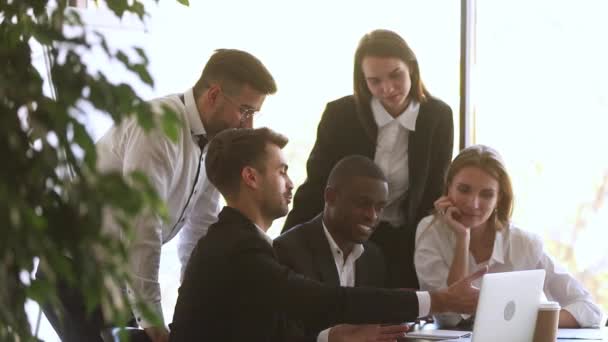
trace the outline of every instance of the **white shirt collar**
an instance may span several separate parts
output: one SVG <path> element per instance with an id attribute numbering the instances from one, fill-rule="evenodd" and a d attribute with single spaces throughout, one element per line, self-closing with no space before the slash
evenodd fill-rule
<path id="1" fill-rule="evenodd" d="M 381 103 L 379 99 L 374 96 L 371 101 L 371 107 L 374 118 L 379 128 L 381 128 L 386 125 L 396 120 L 402 126 L 410 131 L 415 131 L 416 121 L 419 113 L 420 105 L 417 101 L 412 100 L 404 111 L 395 118 L 391 115 L 388 112 Z"/>
<path id="2" fill-rule="evenodd" d="M 508 238 L 504 236 L 507 232 L 503 229 L 504 230 L 496 231 L 496 232 L 492 255 L 491 256 L 489 261 L 489 265 L 496 263 L 504 264 L 505 254 L 506 250 L 505 249 L 505 242 L 508 242 Z"/>
<path id="3" fill-rule="evenodd" d="M 343 255 L 341 250 L 329 232 L 323 220 L 322 222 L 324 232 L 330 246 L 330 248 L 334 257 L 338 254 Z M 364 249 L 363 245 L 358 243 L 354 245 L 353 249 L 348 257 L 352 258 L 353 262 L 357 260 L 363 253 Z M 342 256 L 342 262 L 344 262 L 344 257 Z"/>
<path id="4" fill-rule="evenodd" d="M 256 224 L 254 223 L 255 226 L 258 230 L 261 235 L 271 246 L 273 245 L 273 241 L 272 238 L 269 237 L 266 232 L 262 229 Z"/>
<path id="5" fill-rule="evenodd" d="M 192 88 L 183 93 L 185 105 L 186 117 L 188 121 L 192 135 L 207 135 L 204 127 L 194 98 L 193 90 Z"/>

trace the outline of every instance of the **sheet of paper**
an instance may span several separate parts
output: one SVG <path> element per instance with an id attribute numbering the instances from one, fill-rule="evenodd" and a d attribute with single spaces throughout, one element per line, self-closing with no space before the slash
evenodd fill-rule
<path id="1" fill-rule="evenodd" d="M 603 333 L 602 329 L 558 329 L 557 338 L 560 339 L 577 339 L 598 340 L 602 340 L 603 336 Z"/>
<path id="2" fill-rule="evenodd" d="M 466 331 L 452 330 L 438 329 L 433 330 L 421 330 L 409 332 L 406 335 L 406 337 L 410 337 L 430 339 L 444 340 L 445 339 L 457 339 L 463 337 L 470 336 L 472 332 Z"/>

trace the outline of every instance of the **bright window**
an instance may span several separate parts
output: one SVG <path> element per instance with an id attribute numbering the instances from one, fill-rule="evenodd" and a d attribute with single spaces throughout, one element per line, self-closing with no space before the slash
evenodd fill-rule
<path id="1" fill-rule="evenodd" d="M 608 234 L 608 155 L 604 139 L 608 121 L 608 44 L 604 43 L 608 34 L 608 2 L 600 0 L 579 2 L 545 0 L 527 1 L 520 0 L 505 2 L 477 1 L 477 40 L 476 63 L 473 70 L 473 101 L 475 105 L 475 142 L 493 146 L 503 155 L 514 183 L 515 193 L 515 221 L 521 228 L 538 233 L 544 238 L 547 250 L 585 284 L 606 311 L 608 307 L 608 256 L 605 245 Z"/>

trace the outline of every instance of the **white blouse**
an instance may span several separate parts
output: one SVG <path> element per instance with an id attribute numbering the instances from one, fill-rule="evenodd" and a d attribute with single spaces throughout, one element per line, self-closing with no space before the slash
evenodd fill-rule
<path id="1" fill-rule="evenodd" d="M 603 314 L 599 306 L 595 304 L 589 292 L 563 267 L 557 263 L 544 251 L 542 242 L 539 236 L 510 225 L 509 228 L 496 233 L 492 255 L 486 263 L 478 264 L 469 252 L 469 272 L 474 272 L 487 264 L 491 273 L 537 269 L 544 269 L 546 273 L 544 288 L 544 293 L 549 300 L 556 301 L 566 310 L 571 313 L 582 327 L 600 326 L 603 321 Z M 414 261 L 420 285 L 422 290 L 432 290 L 447 287 L 447 279 L 454 255 L 454 248 L 456 237 L 451 228 L 440 219 L 436 219 L 431 215 L 422 219 L 418 226 L 416 234 Z M 459 323 L 460 316 L 447 314 L 440 317 L 440 321 L 449 324 Z M 474 282 L 475 286 L 480 286 L 480 278 Z"/>
<path id="2" fill-rule="evenodd" d="M 394 118 L 389 114 L 378 99 L 374 97 L 371 101 L 371 107 L 374 119 L 378 127 L 378 133 L 376 149 L 374 161 L 387 177 L 389 188 L 389 196 L 388 203 L 381 215 L 381 220 L 386 221 L 395 227 L 399 226 L 405 222 L 405 217 L 402 208 L 402 203 L 406 196 L 409 188 L 408 149 L 408 140 L 410 132 L 415 131 L 416 123 L 420 108 L 420 104 L 415 101 L 411 101 L 407 108 L 398 116 Z"/>

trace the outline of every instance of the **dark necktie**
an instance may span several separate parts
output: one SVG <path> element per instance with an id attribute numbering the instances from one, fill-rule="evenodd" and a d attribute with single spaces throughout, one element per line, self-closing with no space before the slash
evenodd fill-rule
<path id="1" fill-rule="evenodd" d="M 200 146 L 201 151 L 203 151 L 205 147 L 208 142 L 208 141 L 205 135 L 201 134 L 200 135 L 196 135 L 195 137 L 197 140 L 199 148 Z"/>

